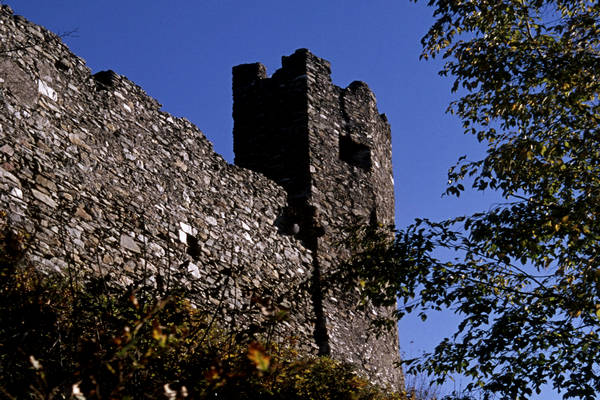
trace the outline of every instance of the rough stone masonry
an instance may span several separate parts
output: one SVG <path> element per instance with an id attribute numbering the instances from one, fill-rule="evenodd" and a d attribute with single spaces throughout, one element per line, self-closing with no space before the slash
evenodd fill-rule
<path id="1" fill-rule="evenodd" d="M 132 82 L 110 70 L 92 74 L 84 61 L 71 53 L 58 36 L 16 15 L 5 4 L 0 10 L 0 210 L 6 212 L 10 227 L 32 236 L 26 260 L 44 269 L 78 276 L 84 274 L 108 275 L 125 285 L 150 284 L 165 288 L 176 283 L 191 287 L 198 307 L 217 311 L 223 324 L 261 323 L 278 310 L 289 310 L 289 319 L 277 325 L 277 340 L 287 341 L 292 337 L 304 351 L 348 361 L 376 382 L 399 387 L 403 385 L 402 371 L 392 365 L 399 360 L 396 333 L 377 338 L 367 330 L 370 316 L 355 310 L 356 295 L 321 286 L 321 277 L 351 254 L 341 245 L 347 227 L 357 223 L 393 224 L 394 209 L 390 130 L 385 116 L 378 113 L 375 98 L 365 83 L 355 82 L 344 89 L 331 84 L 329 63 L 304 49 L 282 59 L 282 67 L 269 78 L 262 64 L 246 64 L 233 68 L 235 166 L 229 164 L 212 150 L 212 145 L 192 123 L 160 111 L 160 105 Z"/>

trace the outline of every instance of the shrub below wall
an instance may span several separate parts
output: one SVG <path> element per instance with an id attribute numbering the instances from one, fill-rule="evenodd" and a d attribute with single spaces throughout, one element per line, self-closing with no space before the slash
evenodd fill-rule
<path id="1" fill-rule="evenodd" d="M 35 267 L 23 261 L 27 238 L 4 230 L 0 235 L 0 380 L 0 396 L 12 399 L 138 399 L 142 398 L 179 399 L 185 398 L 264 399 L 406 399 L 403 395 L 384 391 L 355 374 L 350 366 L 327 358 L 303 357 L 293 350 L 293 340 L 285 344 L 269 343 L 268 328 L 258 335 L 256 326 L 234 332 L 214 325 L 212 316 L 195 308 L 186 298 L 185 289 L 179 288 L 163 294 L 150 287 L 124 288 L 113 283 L 108 277 L 88 276 L 79 282 L 73 282 L 69 277 L 42 275 Z M 285 315 L 277 315 L 273 322 L 283 319 Z"/>

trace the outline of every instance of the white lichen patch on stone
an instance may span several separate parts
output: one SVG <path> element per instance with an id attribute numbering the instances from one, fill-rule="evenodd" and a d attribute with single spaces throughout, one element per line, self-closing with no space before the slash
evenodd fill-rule
<path id="1" fill-rule="evenodd" d="M 178 235 L 180 243 L 187 244 L 187 233 L 182 230 L 179 230 L 179 235 Z"/>
<path id="2" fill-rule="evenodd" d="M 193 263 L 190 263 L 188 266 L 188 271 L 193 277 L 197 279 L 201 278 L 200 270 L 199 269 L 197 265 Z"/>
<path id="3" fill-rule="evenodd" d="M 53 100 L 53 101 L 57 101 L 57 95 L 56 91 L 52 88 L 44 81 L 40 79 L 38 81 L 38 92 L 43 95 Z"/>
<path id="4" fill-rule="evenodd" d="M 197 234 L 197 230 L 195 228 L 188 224 L 183 222 L 181 222 L 179 223 L 182 231 L 186 233 L 191 235 L 195 235 Z"/>
<path id="5" fill-rule="evenodd" d="M 13 188 L 11 191 L 11 195 L 19 199 L 22 199 L 23 197 L 22 191 L 18 188 Z"/>
<path id="6" fill-rule="evenodd" d="M 253 242 L 253 241 L 250 235 L 246 232 L 243 232 L 239 235 L 247 241 L 249 242 Z"/>

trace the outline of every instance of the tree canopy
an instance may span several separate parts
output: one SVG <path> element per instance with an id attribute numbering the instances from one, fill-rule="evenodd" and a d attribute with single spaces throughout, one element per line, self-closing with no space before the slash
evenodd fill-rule
<path id="1" fill-rule="evenodd" d="M 505 200 L 482 212 L 441 221 L 420 220 L 398 232 L 390 248 L 384 239 L 373 241 L 357 257 L 352 269 L 372 303 L 390 305 L 400 299 L 396 319 L 411 311 L 418 311 L 425 319 L 428 311 L 451 308 L 463 318 L 454 335 L 444 341 L 422 359 L 406 360 L 410 371 L 427 371 L 441 378 L 453 372 L 474 378 L 468 388 L 481 387 L 488 396 L 496 392 L 503 398 L 526 399 L 548 382 L 566 398 L 594 399 L 600 397 L 600 218 L 600 6 L 599 2 L 578 0 L 429 0 L 436 20 L 422 40 L 424 59 L 441 56 L 446 61 L 440 74 L 454 80 L 453 90 L 460 94 L 447 110 L 461 118 L 464 130 L 485 144 L 488 150 L 482 159 L 461 158 L 449 171 L 446 195 L 460 196 L 466 186 L 478 191 L 497 190 Z"/>

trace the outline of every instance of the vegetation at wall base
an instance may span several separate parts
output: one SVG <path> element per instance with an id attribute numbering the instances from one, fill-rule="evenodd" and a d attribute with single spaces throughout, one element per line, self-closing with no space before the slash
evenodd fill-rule
<path id="1" fill-rule="evenodd" d="M 3 228 L 0 238 L 0 397 L 8 399 L 188 399 L 359 399 L 404 400 L 407 396 L 378 388 L 356 374 L 349 365 L 325 357 L 319 358 L 299 354 L 290 343 L 278 344 L 262 341 L 250 333 L 230 332 L 210 323 L 210 319 L 191 304 L 182 288 L 161 294 L 154 288 L 146 286 L 123 288 L 106 277 L 87 276 L 75 283 L 64 276 L 44 273 L 27 263 L 25 255 L 28 238 Z"/>
<path id="2" fill-rule="evenodd" d="M 409 371 L 433 374 L 442 380 L 450 374 L 462 374 L 473 379 L 466 388 L 481 387 L 489 397 L 528 399 L 548 384 L 567 398 L 596 399 L 600 394 L 600 227 L 600 2 L 585 0 L 429 0 L 436 20 L 422 41 L 424 59 L 440 56 L 446 61 L 440 75 L 452 78 L 459 97 L 448 109 L 462 120 L 464 131 L 486 145 L 488 151 L 481 160 L 462 156 L 449 171 L 446 195 L 460 196 L 468 185 L 475 191 L 493 190 L 505 199 L 482 212 L 441 221 L 421 219 L 398 232 L 391 246 L 385 243 L 386 234 L 365 234 L 366 251 L 358 256 L 349 275 L 363 285 L 365 298 L 378 305 L 392 305 L 399 296 L 401 307 L 381 325 L 392 325 L 407 312 L 417 312 L 424 320 L 430 310 L 454 310 L 462 319 L 454 335 L 446 339 L 422 359 L 406 360 Z"/>

